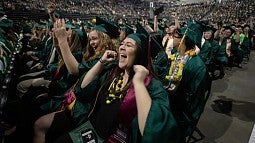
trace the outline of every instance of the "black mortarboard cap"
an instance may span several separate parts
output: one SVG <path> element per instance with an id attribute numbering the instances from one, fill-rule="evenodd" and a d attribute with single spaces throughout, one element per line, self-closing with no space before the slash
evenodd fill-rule
<path id="1" fill-rule="evenodd" d="M 245 28 L 247 27 L 250 28 L 250 25 L 246 24 L 242 27 Z"/>
<path id="2" fill-rule="evenodd" d="M 210 25 L 206 25 L 204 29 L 204 33 L 205 32 L 213 31 L 211 32 L 214 33 L 218 30 L 217 29 Z"/>
<path id="3" fill-rule="evenodd" d="M 164 6 L 162 6 L 158 8 L 154 11 L 154 15 L 158 15 L 164 11 Z"/>
<path id="4" fill-rule="evenodd" d="M 231 31 L 231 35 L 232 34 L 236 31 L 230 27 L 232 26 L 224 26 L 224 28 L 223 26 L 224 30 L 230 30 Z"/>
<path id="5" fill-rule="evenodd" d="M 151 56 L 152 58 L 156 57 L 159 51 L 163 49 L 163 48 L 160 43 L 161 43 L 161 36 L 160 34 L 155 32 L 151 33 L 147 32 L 145 28 L 140 24 L 138 24 L 140 23 L 136 24 L 136 29 L 137 27 L 136 33 L 141 33 L 147 36 L 149 40 L 150 37 L 151 41 L 150 43 L 151 49 Z M 148 42 L 150 41 L 145 41 Z"/>
<path id="6" fill-rule="evenodd" d="M 243 26 L 241 25 L 237 25 L 236 28 L 242 28 L 243 30 Z"/>
<path id="7" fill-rule="evenodd" d="M 209 20 L 207 19 L 203 19 L 205 20 L 195 21 L 199 24 L 200 24 L 203 30 L 203 32 L 213 31 L 212 32 L 214 33 L 217 29 L 213 27 L 213 26 L 209 24 Z"/>
<path id="8" fill-rule="evenodd" d="M 148 64 L 147 68 L 150 70 L 154 69 L 153 70 L 155 75 L 156 74 L 159 77 L 163 77 L 165 76 L 164 71 L 167 71 L 168 64 L 168 59 L 166 53 L 164 52 L 162 47 L 158 39 L 156 38 L 159 37 L 157 33 L 151 33 L 147 32 L 145 28 L 140 24 L 139 23 L 135 25 L 137 29 L 135 34 L 141 34 L 146 36 L 146 38 L 142 41 L 144 45 L 143 48 L 146 48 L 148 52 L 147 59 Z M 155 61 L 155 59 L 160 59 L 161 63 L 156 63 L 151 61 Z M 130 36 L 129 34 L 128 38 Z M 132 33 L 131 35 L 133 35 Z M 160 52 L 161 51 L 163 52 Z M 162 63 L 164 64 L 161 64 Z"/>

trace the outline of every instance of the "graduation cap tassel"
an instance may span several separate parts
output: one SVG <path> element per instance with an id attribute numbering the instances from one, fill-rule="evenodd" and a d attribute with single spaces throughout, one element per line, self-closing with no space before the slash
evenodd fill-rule
<path id="1" fill-rule="evenodd" d="M 182 38 L 178 47 L 178 49 L 180 49 L 180 45 L 181 46 L 183 42 L 185 37 L 188 30 L 188 28 L 187 28 L 184 33 Z"/>
<path id="2" fill-rule="evenodd" d="M 152 68 L 151 57 L 151 36 L 149 36 L 148 45 L 148 58 L 147 56 L 148 60 L 148 64 L 147 67 L 150 72 Z"/>

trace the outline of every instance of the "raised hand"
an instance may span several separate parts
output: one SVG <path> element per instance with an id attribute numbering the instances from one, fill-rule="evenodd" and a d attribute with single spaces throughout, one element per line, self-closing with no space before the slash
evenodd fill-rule
<path id="1" fill-rule="evenodd" d="M 51 4 L 50 2 L 47 8 L 49 14 L 53 13 L 55 11 L 56 7 L 56 5 L 55 4 L 51 2 Z"/>
<path id="2" fill-rule="evenodd" d="M 177 18 L 177 12 L 173 12 L 171 16 L 175 19 Z"/>
<path id="3" fill-rule="evenodd" d="M 117 52 L 115 51 L 110 50 L 106 50 L 102 57 L 101 58 L 101 62 L 106 63 L 111 62 L 117 59 Z"/>
<path id="4" fill-rule="evenodd" d="M 140 65 L 135 65 L 134 64 L 133 69 L 135 73 L 135 74 L 132 81 L 133 81 L 134 85 L 136 83 L 144 83 L 145 78 L 149 75 L 149 73 L 148 68 L 147 70 L 144 66 Z"/>
<path id="5" fill-rule="evenodd" d="M 57 38 L 58 42 L 59 43 L 61 43 L 64 39 L 64 41 L 67 40 L 68 34 L 67 30 L 66 32 L 65 24 L 65 20 L 63 19 L 58 19 L 54 24 L 54 29 L 53 33 L 54 31 L 54 36 Z"/>

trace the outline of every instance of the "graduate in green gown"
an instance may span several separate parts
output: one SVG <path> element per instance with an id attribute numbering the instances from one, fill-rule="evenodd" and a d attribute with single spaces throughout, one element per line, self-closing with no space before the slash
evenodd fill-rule
<path id="1" fill-rule="evenodd" d="M 231 36 L 234 32 L 234 30 L 229 26 L 225 26 L 222 34 L 217 37 L 215 39 L 219 45 L 219 49 L 217 53 L 216 54 L 216 61 L 218 65 L 219 63 L 220 76 L 219 76 L 220 78 L 224 77 L 225 73 L 224 71 L 226 66 L 227 66 L 231 63 L 229 62 L 231 55 L 232 57 L 231 51 L 232 47 L 234 47 L 232 38 Z"/>
<path id="2" fill-rule="evenodd" d="M 83 54 L 83 59 L 81 63 L 77 62 L 72 54 L 68 49 L 68 45 L 66 44 L 65 33 L 58 34 L 56 37 L 59 42 L 60 50 L 64 61 L 69 73 L 74 75 L 78 75 L 81 76 L 91 68 L 100 58 L 106 49 L 116 50 L 116 46 L 114 43 L 111 39 L 116 38 L 119 36 L 118 29 L 119 28 L 113 25 L 109 22 L 101 18 L 97 17 L 97 24 L 89 34 L 88 37 L 89 43 L 87 47 L 86 46 L 86 51 L 84 55 Z"/>
<path id="3" fill-rule="evenodd" d="M 214 40 L 214 34 L 216 30 L 216 29 L 210 26 L 206 26 L 205 28 L 204 35 L 204 40 L 203 40 L 201 49 L 199 54 L 198 54 L 200 57 L 204 62 L 207 68 L 208 72 L 213 75 L 215 69 L 216 61 L 216 55 L 219 49 L 219 45 L 218 45 L 217 41 Z"/>
<path id="4" fill-rule="evenodd" d="M 162 84 L 151 75 L 147 68 L 147 42 L 148 40 L 144 34 L 130 34 L 123 42 L 117 51 L 107 50 L 100 59 L 86 75 L 82 79 L 77 88 L 83 91 L 76 95 L 76 100 L 75 104 L 80 104 L 79 112 L 84 111 L 83 118 L 84 121 L 89 120 L 94 127 L 100 138 L 112 142 L 144 142 L 142 143 L 166 142 L 170 143 L 178 141 L 178 129 L 176 125 L 176 122 L 171 112 L 167 93 L 164 89 Z M 69 118 L 64 112 L 56 112 L 44 116 L 38 119 L 35 124 L 35 132 L 34 143 L 39 143 L 45 140 L 44 135 L 47 128 L 51 131 L 53 127 L 55 131 L 59 131 L 60 127 L 65 134 L 55 142 L 77 142 L 82 139 L 72 135 L 72 132 L 66 133 L 72 129 L 78 126 L 77 121 Z M 77 105 L 75 105 L 72 113 L 74 118 L 77 111 Z M 116 63 L 116 59 L 118 59 L 118 63 Z M 112 66 L 111 70 L 108 68 Z"/>
<path id="5" fill-rule="evenodd" d="M 172 110 L 178 124 L 180 128 L 181 134 L 181 142 L 185 142 L 187 136 L 191 135 L 193 132 L 203 111 L 205 103 L 205 90 L 209 89 L 210 83 L 207 84 L 207 79 L 208 73 L 205 65 L 200 56 L 196 55 L 195 48 L 195 42 L 197 46 L 200 42 L 196 40 L 201 36 L 202 31 L 196 23 L 190 23 L 187 28 L 182 28 L 182 30 L 176 30 L 174 38 L 175 43 L 178 45 L 177 52 L 173 54 L 170 58 L 171 62 L 168 73 L 165 78 L 165 87 L 169 92 Z"/>
<path id="6" fill-rule="evenodd" d="M 86 47 L 85 52 L 86 50 L 85 54 L 79 54 L 75 55 L 69 50 L 69 46 L 66 44 L 67 40 L 66 39 L 66 35 L 67 31 L 64 29 L 56 31 L 54 31 L 57 40 L 59 44 L 59 48 L 61 55 L 62 58 L 68 71 L 68 75 L 77 76 L 80 78 L 82 78 L 88 70 L 92 68 L 96 62 L 100 59 L 105 50 L 116 50 L 116 46 L 113 42 L 111 38 L 117 37 L 118 35 L 118 28 L 113 26 L 112 24 L 107 21 L 103 19 L 99 18 L 97 18 L 97 24 L 89 34 L 88 37 L 88 44 L 86 45 L 81 45 Z M 43 111 L 44 110 L 53 111 L 57 108 L 56 107 L 60 105 L 63 99 L 64 97 L 65 99 L 64 93 L 63 96 L 56 97 L 60 99 L 55 99 L 55 97 L 49 103 L 42 106 Z M 79 59 L 81 60 L 76 60 Z"/>

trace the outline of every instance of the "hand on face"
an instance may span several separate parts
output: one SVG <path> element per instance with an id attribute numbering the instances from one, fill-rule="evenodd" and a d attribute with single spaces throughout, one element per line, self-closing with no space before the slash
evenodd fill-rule
<path id="1" fill-rule="evenodd" d="M 177 12 L 173 12 L 171 16 L 175 19 L 177 18 Z"/>
<path id="2" fill-rule="evenodd" d="M 117 52 L 110 50 L 106 50 L 104 54 L 101 58 L 103 62 L 111 62 L 117 59 Z"/>
<path id="3" fill-rule="evenodd" d="M 58 19 L 54 24 L 54 35 L 57 39 L 59 42 L 60 43 L 62 42 L 60 41 L 67 40 L 68 34 L 67 30 L 66 32 L 65 24 L 65 20 L 63 19 Z"/>
<path id="4" fill-rule="evenodd" d="M 240 32 L 239 28 L 236 28 L 235 31 L 235 33 L 239 35 L 240 33 Z"/>
<path id="5" fill-rule="evenodd" d="M 148 68 L 147 70 L 144 66 L 140 65 L 135 65 L 134 64 L 133 69 L 135 73 L 134 77 L 133 78 L 133 83 L 138 83 L 142 82 L 143 83 L 145 79 L 149 74 Z"/>

